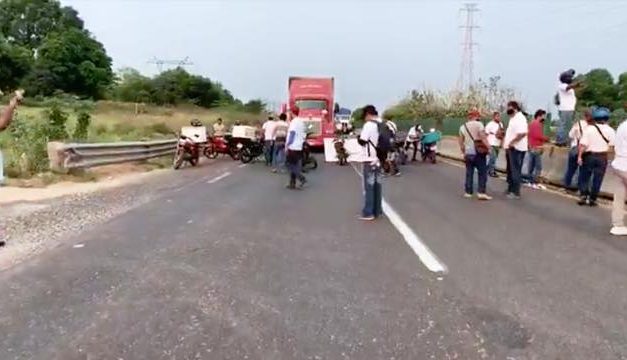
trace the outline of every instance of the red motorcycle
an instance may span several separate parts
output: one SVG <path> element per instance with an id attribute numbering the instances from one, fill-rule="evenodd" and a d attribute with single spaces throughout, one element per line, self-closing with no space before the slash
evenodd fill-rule
<path id="1" fill-rule="evenodd" d="M 239 160 L 240 156 L 240 151 L 243 146 L 240 141 L 234 139 L 229 135 L 224 136 L 217 136 L 209 137 L 207 144 L 204 149 L 203 153 L 207 158 L 212 159 L 217 158 L 219 154 L 225 154 L 230 156 L 234 160 Z"/>
<path id="2" fill-rule="evenodd" d="M 194 140 L 181 134 L 178 141 L 173 163 L 173 169 L 179 169 L 182 165 L 184 161 L 188 161 L 191 166 L 197 166 L 199 162 L 199 157 L 200 153 L 199 144 L 193 141 Z"/>

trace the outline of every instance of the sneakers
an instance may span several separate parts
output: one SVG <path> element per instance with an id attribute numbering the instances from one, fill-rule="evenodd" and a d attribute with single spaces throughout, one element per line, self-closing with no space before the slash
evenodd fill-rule
<path id="1" fill-rule="evenodd" d="M 597 204 L 596 200 L 589 200 L 588 203 L 589 206 L 592 207 L 596 207 L 598 206 L 598 202 Z"/>
<path id="2" fill-rule="evenodd" d="M 519 195 L 517 195 L 513 193 L 508 193 L 506 196 L 507 199 L 514 200 L 520 200 L 521 198 L 521 196 Z"/>
<path id="3" fill-rule="evenodd" d="M 375 217 L 373 216 L 361 216 L 357 219 L 364 221 L 371 221 L 375 220 Z"/>
<path id="4" fill-rule="evenodd" d="M 478 200 L 485 201 L 493 200 L 492 199 L 492 197 L 484 193 L 479 193 L 477 196 Z"/>
<path id="5" fill-rule="evenodd" d="M 393 175 L 399 177 L 397 176 L 401 176 L 401 172 L 399 171 L 398 171 L 393 174 Z"/>
<path id="6" fill-rule="evenodd" d="M 579 201 L 576 203 L 580 206 L 588 205 L 588 198 L 584 196 L 585 197 L 581 197 Z"/>
<path id="7" fill-rule="evenodd" d="M 472 198 L 473 196 L 473 194 L 468 193 L 464 193 L 463 197 L 466 198 Z"/>
<path id="8" fill-rule="evenodd" d="M 627 227 L 623 226 L 613 226 L 610 231 L 610 234 L 617 236 L 627 236 Z"/>

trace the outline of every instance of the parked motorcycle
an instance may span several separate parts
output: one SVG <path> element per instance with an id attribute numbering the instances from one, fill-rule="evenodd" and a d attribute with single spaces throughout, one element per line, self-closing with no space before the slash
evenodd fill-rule
<path id="1" fill-rule="evenodd" d="M 224 136 L 219 136 L 209 137 L 207 144 L 202 153 L 208 158 L 213 159 L 217 158 L 219 154 L 225 154 L 230 156 L 234 160 L 239 160 L 241 145 L 241 141 L 234 139 L 229 135 Z"/>
<path id="2" fill-rule="evenodd" d="M 173 162 L 173 169 L 179 169 L 185 161 L 189 162 L 191 166 L 197 166 L 199 162 L 200 151 L 199 148 L 199 144 L 193 141 L 194 140 L 181 134 L 178 141 Z"/>
<path id="3" fill-rule="evenodd" d="M 334 146 L 339 165 L 342 166 L 348 164 L 348 158 L 349 156 L 347 151 L 345 147 L 344 146 L 344 139 L 342 138 L 338 138 L 334 140 Z"/>
<path id="4" fill-rule="evenodd" d="M 437 146 L 437 142 L 441 140 L 441 133 L 432 128 L 428 133 L 424 134 L 421 140 L 421 153 L 423 162 L 428 161 L 434 164 L 436 163 Z"/>
<path id="5" fill-rule="evenodd" d="M 315 157 L 311 155 L 311 149 L 310 145 L 306 142 L 303 144 L 303 148 L 302 157 L 303 155 L 302 164 L 302 172 L 306 173 L 306 172 L 310 170 L 314 170 L 319 166 Z"/>
<path id="6" fill-rule="evenodd" d="M 256 159 L 264 154 L 264 144 L 260 141 L 245 138 L 241 139 L 242 146 L 239 152 L 239 157 L 242 163 L 249 163 Z"/>

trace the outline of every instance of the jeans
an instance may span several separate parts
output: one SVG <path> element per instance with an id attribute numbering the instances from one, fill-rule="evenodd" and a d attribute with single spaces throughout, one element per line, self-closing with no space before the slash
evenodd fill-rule
<path id="1" fill-rule="evenodd" d="M 372 217 L 370 216 L 379 217 L 382 213 L 382 189 L 380 179 L 380 166 L 372 165 L 364 162 L 363 167 L 364 202 L 364 207 L 362 211 L 362 216 L 367 217 Z"/>
<path id="2" fill-rule="evenodd" d="M 606 170 L 608 161 L 606 153 L 585 153 L 583 157 L 583 164 L 580 170 L 579 183 L 579 190 L 582 197 L 586 197 L 591 201 L 596 201 L 601 187 Z"/>
<path id="3" fill-rule="evenodd" d="M 522 176 L 521 177 L 522 168 L 525 152 L 514 149 L 506 149 L 507 161 L 507 182 L 508 184 L 507 193 L 516 195 L 520 196 Z"/>
<path id="4" fill-rule="evenodd" d="M 496 174 L 495 167 L 500 151 L 500 147 L 496 146 L 491 146 L 491 148 L 489 157 L 488 170 L 488 174 L 494 175 Z"/>
<path id="5" fill-rule="evenodd" d="M 485 194 L 486 192 L 487 175 L 486 154 L 476 154 L 474 155 L 466 155 L 465 158 L 466 171 L 465 186 L 465 194 L 473 194 L 474 190 L 473 182 L 474 178 L 474 171 L 476 168 L 478 175 L 478 194 Z"/>
<path id="6" fill-rule="evenodd" d="M 579 167 L 577 160 L 578 156 L 578 148 L 575 146 L 570 149 L 568 156 L 567 169 L 564 178 L 564 187 L 568 189 L 573 189 L 572 183 L 574 175 L 576 174 Z"/>
<path id="7" fill-rule="evenodd" d="M 265 140 L 264 143 L 264 153 L 266 165 L 268 165 L 272 164 L 273 159 L 274 147 L 274 141 L 272 140 Z"/>
<path id="8" fill-rule="evenodd" d="M 528 163 L 528 172 L 527 177 L 531 184 L 538 184 L 538 178 L 541 174 L 542 170 L 542 150 L 534 149 L 529 152 Z"/>
<path id="9" fill-rule="evenodd" d="M 276 142 L 274 145 L 274 151 L 272 163 L 274 168 L 277 169 L 281 168 L 284 166 L 285 158 L 285 143 Z"/>
<path id="10" fill-rule="evenodd" d="M 297 178 L 301 183 L 305 183 L 305 178 L 302 174 L 302 151 L 288 150 L 286 158 L 286 162 L 288 169 L 290 173 L 290 185 L 295 186 Z"/>
<path id="11" fill-rule="evenodd" d="M 566 145 L 569 143 L 569 139 L 568 134 L 572 126 L 574 117 L 574 111 L 559 111 L 559 115 L 558 126 L 556 134 L 556 145 Z"/>
<path id="12" fill-rule="evenodd" d="M 614 196 L 612 210 L 612 226 L 624 226 L 625 204 L 625 195 L 627 188 L 627 172 L 622 171 L 612 168 L 614 173 L 617 175 L 619 181 L 616 184 L 614 191 Z"/>
<path id="13" fill-rule="evenodd" d="M 418 149 L 418 141 L 406 141 L 405 147 L 405 151 L 408 151 L 411 145 L 413 148 L 413 152 L 412 161 L 416 161 L 416 157 Z"/>

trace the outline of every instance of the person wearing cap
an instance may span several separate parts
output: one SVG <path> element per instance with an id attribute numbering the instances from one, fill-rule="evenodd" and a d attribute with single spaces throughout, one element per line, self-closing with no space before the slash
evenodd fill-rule
<path id="1" fill-rule="evenodd" d="M 575 91 L 580 85 L 580 83 L 574 83 L 575 70 L 571 69 L 564 72 L 559 75 L 559 83 L 556 98 L 556 104 L 558 108 L 558 114 L 559 118 L 558 123 L 558 128 L 556 134 L 556 140 L 555 142 L 557 146 L 568 146 L 569 140 L 568 142 L 567 131 L 572 126 L 577 100 Z"/>
<path id="2" fill-rule="evenodd" d="M 542 170 L 542 157 L 544 149 L 544 144 L 550 139 L 544 135 L 544 119 L 546 112 L 540 108 L 534 115 L 534 118 L 529 125 L 528 130 L 529 131 L 528 136 L 529 149 L 528 160 L 527 173 L 526 177 L 529 182 L 529 186 L 535 189 L 545 189 L 545 187 L 537 182 Z"/>
<path id="3" fill-rule="evenodd" d="M 307 182 L 305 177 L 302 174 L 303 145 L 306 140 L 306 127 L 304 121 L 299 115 L 299 109 L 295 107 L 291 109 L 291 118 L 288 129 L 288 135 L 286 147 L 287 148 L 286 161 L 290 174 L 290 180 L 287 186 L 288 189 L 296 189 L 296 182 L 299 181 L 299 188 L 303 188 Z"/>
<path id="4" fill-rule="evenodd" d="M 382 215 L 382 189 L 380 179 L 380 173 L 381 163 L 377 153 L 377 149 L 379 137 L 379 127 L 382 123 L 377 110 L 373 105 L 368 105 L 363 108 L 364 124 L 361 132 L 358 138 L 358 142 L 362 147 L 360 159 L 362 163 L 364 206 L 359 220 L 371 221 Z"/>
<path id="5" fill-rule="evenodd" d="M 506 151 L 507 165 L 507 182 L 508 186 L 506 191 L 508 199 L 520 199 L 521 195 L 522 173 L 523 160 L 528 149 L 528 125 L 526 117 L 522 111 L 519 103 L 515 101 L 509 101 L 507 105 L 507 113 L 510 118 L 503 142 L 503 147 Z"/>
<path id="6" fill-rule="evenodd" d="M 264 154 L 265 158 L 266 166 L 271 166 L 274 152 L 274 132 L 276 124 L 272 115 L 270 115 L 267 120 L 267 121 L 263 123 L 262 128 L 264 132 Z"/>
<path id="7" fill-rule="evenodd" d="M 274 141 L 273 167 L 272 172 L 276 172 L 283 168 L 285 160 L 285 147 L 289 125 L 286 120 L 287 120 L 287 116 L 285 113 L 281 113 L 277 122 L 276 122 L 273 135 Z"/>
<path id="8" fill-rule="evenodd" d="M 615 154 L 614 159 L 611 164 L 611 168 L 619 180 L 615 185 L 611 218 L 612 220 L 612 226 L 610 233 L 617 236 L 627 236 L 627 228 L 624 221 L 625 213 L 625 195 L 627 191 L 627 120 L 624 120 L 619 126 L 616 131 L 614 146 L 614 150 Z"/>
<path id="9" fill-rule="evenodd" d="M 580 143 L 578 157 L 578 162 L 580 166 L 579 186 L 580 196 L 579 205 L 597 206 L 597 199 L 605 174 L 608 162 L 608 153 L 610 149 L 614 144 L 615 132 L 607 123 L 609 120 L 610 112 L 607 108 L 601 107 L 592 109 L 592 117 L 594 122 L 584 130 Z"/>
<path id="10" fill-rule="evenodd" d="M 409 151 L 410 146 L 413 147 L 413 153 L 411 161 L 413 162 L 417 161 L 416 156 L 417 155 L 420 138 L 421 138 L 424 131 L 422 127 L 419 123 L 417 123 L 409 129 L 405 142 L 405 152 Z"/>
<path id="11" fill-rule="evenodd" d="M 464 197 L 468 198 L 472 198 L 474 191 L 474 184 L 473 186 L 475 168 L 477 170 L 478 182 L 478 187 L 477 198 L 484 201 L 493 199 L 486 194 L 487 174 L 487 163 L 486 161 L 487 151 L 484 153 L 477 150 L 476 142 L 482 142 L 486 150 L 490 147 L 486 136 L 484 126 L 480 121 L 481 113 L 477 110 L 469 110 L 467 121 L 459 128 L 459 143 L 460 149 L 464 157 L 466 169 L 465 184 L 464 188 L 465 190 Z"/>

